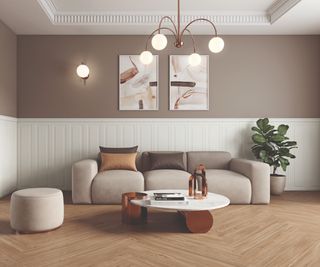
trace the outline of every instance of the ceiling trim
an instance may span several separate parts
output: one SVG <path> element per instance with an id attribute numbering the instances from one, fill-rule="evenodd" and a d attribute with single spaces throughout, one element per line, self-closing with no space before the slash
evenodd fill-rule
<path id="1" fill-rule="evenodd" d="M 272 5 L 271 5 L 267 11 L 270 17 L 270 23 L 272 24 L 275 22 L 284 15 L 291 9 L 298 4 L 302 0 L 278 0 Z"/>
<path id="2" fill-rule="evenodd" d="M 121 14 L 112 13 L 110 14 L 101 14 L 78 15 L 66 14 L 58 14 L 54 16 L 53 24 L 58 25 L 88 25 L 119 24 L 124 25 L 128 24 L 143 25 L 153 25 L 158 24 L 161 18 L 167 14 L 156 14 L 152 15 L 138 14 L 127 14 L 129 13 Z M 181 15 L 181 22 L 185 24 L 185 23 L 189 22 L 194 19 L 201 18 L 205 18 L 211 21 L 213 21 L 218 25 L 262 25 L 270 24 L 269 18 L 265 15 Z M 178 21 L 176 15 L 172 15 L 171 17 L 174 21 Z M 207 24 L 204 22 L 199 20 L 198 25 Z"/>
<path id="3" fill-rule="evenodd" d="M 49 18 L 52 23 L 54 24 L 55 18 L 57 12 L 56 8 L 51 0 L 38 0 L 38 2 Z"/>
<path id="4" fill-rule="evenodd" d="M 53 25 L 108 25 L 112 24 L 117 25 L 157 25 L 163 15 L 164 16 L 169 14 L 167 12 L 163 14 L 159 12 L 155 13 L 142 14 L 130 12 L 98 13 L 85 13 L 59 12 L 56 8 L 52 0 L 38 0 L 40 5 L 47 15 Z M 240 11 L 242 12 L 226 12 L 228 11 L 207 15 L 193 13 L 191 14 L 186 14 L 181 16 L 181 22 L 186 23 L 197 18 L 203 17 L 214 22 L 218 25 L 269 25 L 273 23 L 302 0 L 277 0 L 270 8 L 264 12 Z M 177 17 L 173 14 L 171 17 L 176 21 Z M 206 23 L 199 21 L 200 25 Z"/>

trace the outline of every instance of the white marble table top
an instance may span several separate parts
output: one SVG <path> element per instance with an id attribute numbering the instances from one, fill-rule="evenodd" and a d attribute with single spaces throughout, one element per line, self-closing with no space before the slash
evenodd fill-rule
<path id="1" fill-rule="evenodd" d="M 148 208 L 168 209 L 172 210 L 189 211 L 193 211 L 212 210 L 225 207 L 229 205 L 230 201 L 227 197 L 218 194 L 212 193 L 208 193 L 207 197 L 203 199 L 196 199 L 188 196 L 188 190 L 169 190 L 163 189 L 165 190 L 158 190 L 142 191 L 148 195 L 147 199 L 141 200 L 131 200 L 132 204 Z M 153 197 L 153 193 L 161 193 L 159 192 L 181 193 L 185 196 L 188 202 L 187 204 L 159 203 L 154 204 L 149 201 Z"/>

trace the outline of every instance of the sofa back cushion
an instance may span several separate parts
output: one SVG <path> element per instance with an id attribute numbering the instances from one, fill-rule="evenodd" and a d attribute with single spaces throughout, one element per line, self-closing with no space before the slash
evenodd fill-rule
<path id="1" fill-rule="evenodd" d="M 177 162 L 181 167 L 179 169 L 187 170 L 187 159 L 186 154 L 185 152 L 169 151 L 154 151 L 156 152 L 151 151 L 149 152 L 143 152 L 141 156 L 141 171 L 144 172 L 149 171 L 154 167 L 155 163 L 150 161 L 153 160 L 153 161 L 156 159 L 155 154 L 173 154 L 177 155 L 180 153 L 182 153 L 183 162 L 183 166 L 182 167 L 180 163 L 181 162 Z M 152 155 L 151 157 L 150 153 L 152 153 Z M 150 158 L 152 157 L 152 159 Z M 169 167 L 168 169 L 170 169 Z"/>
<path id="2" fill-rule="evenodd" d="M 231 154 L 227 152 L 219 151 L 195 151 L 193 152 L 187 152 L 187 161 L 188 171 L 189 173 L 193 173 L 195 169 L 196 168 L 197 168 L 199 164 L 204 164 L 205 168 L 208 169 L 229 169 L 229 165 L 231 158 Z"/>
<path id="3" fill-rule="evenodd" d="M 99 146 L 100 152 L 103 153 L 110 153 L 119 154 L 132 153 L 136 153 L 138 149 L 138 146 L 128 147 L 105 147 Z"/>

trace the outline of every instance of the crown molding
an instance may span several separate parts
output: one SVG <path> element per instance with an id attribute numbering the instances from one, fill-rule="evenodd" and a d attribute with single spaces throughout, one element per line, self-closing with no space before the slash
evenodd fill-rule
<path id="1" fill-rule="evenodd" d="M 161 18 L 168 14 L 156 14 L 152 15 L 123 13 L 111 13 L 107 14 L 80 14 L 82 15 L 74 14 L 55 14 L 53 24 L 58 25 L 93 25 L 116 24 L 125 25 L 129 24 L 140 25 L 154 25 L 158 24 Z M 213 21 L 218 25 L 262 25 L 270 24 L 269 18 L 265 15 L 181 15 L 181 22 L 185 24 L 185 23 L 189 22 L 194 19 L 201 18 L 205 18 L 211 21 Z M 174 21 L 178 21 L 176 15 L 172 15 L 171 17 Z M 206 22 L 199 21 L 198 24 L 206 24 Z"/>
<path id="2" fill-rule="evenodd" d="M 53 25 L 115 25 L 156 25 L 164 15 L 171 15 L 166 12 L 149 12 L 147 14 L 128 12 L 95 13 L 93 12 L 84 13 L 76 12 L 61 12 L 57 10 L 52 0 L 38 0 L 40 5 L 47 15 Z M 200 17 L 213 21 L 218 25 L 269 25 L 273 23 L 302 0 L 278 0 L 264 12 L 240 11 L 242 12 L 226 11 L 213 14 L 205 14 L 205 12 L 188 14 L 181 15 L 181 22 L 186 23 Z M 176 21 L 177 19 L 176 14 L 171 14 L 172 19 Z M 206 23 L 199 21 L 200 25 Z"/>
<path id="3" fill-rule="evenodd" d="M 270 23 L 272 24 L 275 22 L 284 15 L 301 1 L 302 0 L 278 0 L 272 5 L 268 8 L 267 13 L 269 14 L 270 18 Z"/>
<path id="4" fill-rule="evenodd" d="M 57 11 L 56 7 L 55 6 L 51 0 L 38 0 L 38 2 L 52 23 L 54 24 L 55 18 Z"/>

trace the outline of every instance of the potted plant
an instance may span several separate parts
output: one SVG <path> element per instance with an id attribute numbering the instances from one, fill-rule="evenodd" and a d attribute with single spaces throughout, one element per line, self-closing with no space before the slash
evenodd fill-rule
<path id="1" fill-rule="evenodd" d="M 277 173 L 277 170 L 280 166 L 284 172 L 285 172 L 290 164 L 289 159 L 293 159 L 296 157 L 290 152 L 292 148 L 297 148 L 297 141 L 290 141 L 286 134 L 290 126 L 282 124 L 277 127 L 269 124 L 269 118 L 257 119 L 256 126 L 252 127 L 252 131 L 254 131 L 252 138 L 254 144 L 251 149 L 255 157 L 259 160 L 268 164 L 272 167 L 272 171 L 270 181 L 271 194 L 280 195 L 284 191 L 286 180 L 286 176 Z"/>

